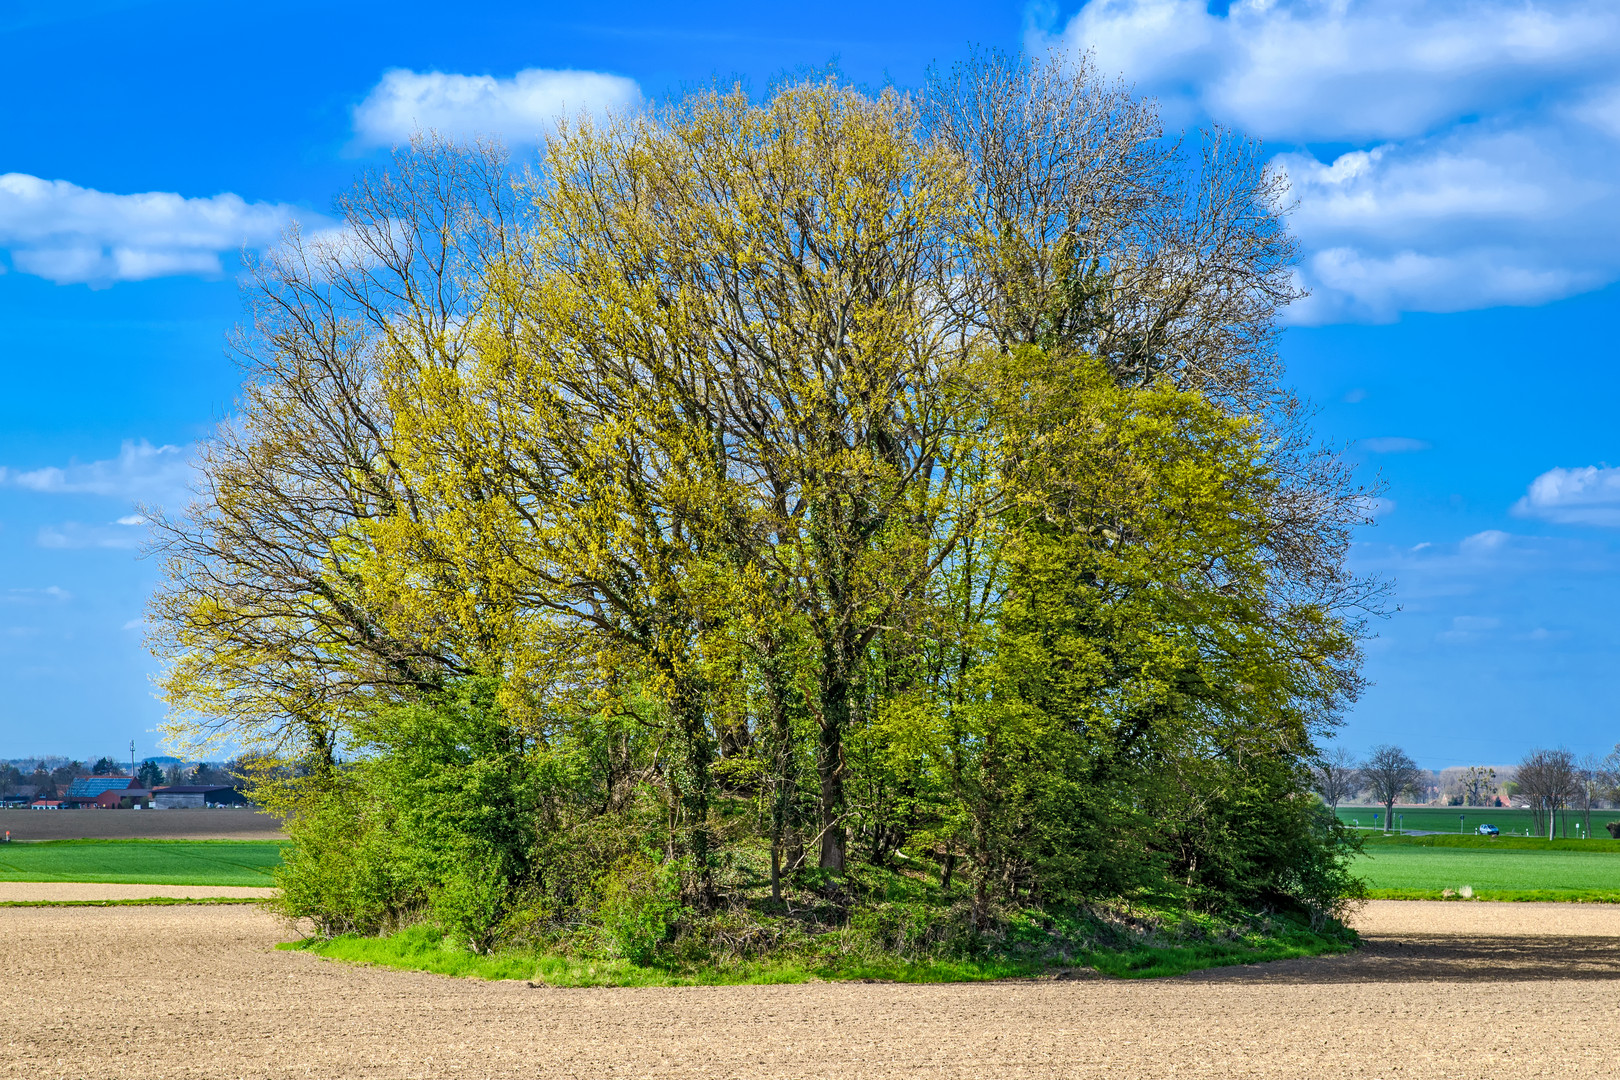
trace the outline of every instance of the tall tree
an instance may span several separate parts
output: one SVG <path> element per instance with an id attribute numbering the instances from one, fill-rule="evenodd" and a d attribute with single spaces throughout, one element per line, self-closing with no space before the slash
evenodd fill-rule
<path id="1" fill-rule="evenodd" d="M 1516 795 L 1525 801 L 1531 810 L 1537 832 L 1553 839 L 1557 824 L 1559 811 L 1565 809 L 1581 790 L 1577 764 L 1574 756 L 1568 749 L 1534 749 L 1522 759 L 1515 772 Z"/>
<path id="2" fill-rule="evenodd" d="M 234 416 L 198 447 L 196 499 L 190 507 L 147 508 L 166 575 L 151 603 L 151 645 L 166 664 L 160 684 L 171 709 L 166 731 L 172 744 L 199 755 L 221 740 L 271 752 L 305 754 L 329 764 L 342 747 L 347 717 L 370 700 L 412 696 L 477 667 L 477 643 L 452 638 L 443 627 L 403 626 L 390 619 L 392 597 L 370 595 L 364 567 L 369 521 L 423 512 L 423 499 L 404 482 L 382 369 L 384 358 L 406 356 L 453 366 L 468 354 L 484 268 L 509 241 L 515 202 L 501 152 L 488 147 L 456 148 L 429 137 L 396 156 L 391 172 L 366 175 L 338 205 L 342 228 L 309 238 L 296 231 L 252 266 L 247 296 L 252 323 L 234 342 L 246 381 Z"/>
<path id="3" fill-rule="evenodd" d="M 1365 784 L 1357 762 L 1345 747 L 1339 746 L 1319 754 L 1311 766 L 1313 788 L 1335 812 L 1341 800 L 1352 798 L 1362 790 Z"/>
<path id="4" fill-rule="evenodd" d="M 1393 806 L 1400 799 L 1413 793 L 1424 777 L 1424 773 L 1403 749 L 1393 745 L 1385 744 L 1374 748 L 1360 765 L 1360 772 L 1368 791 L 1376 803 L 1384 807 L 1384 832 L 1390 831 Z"/>

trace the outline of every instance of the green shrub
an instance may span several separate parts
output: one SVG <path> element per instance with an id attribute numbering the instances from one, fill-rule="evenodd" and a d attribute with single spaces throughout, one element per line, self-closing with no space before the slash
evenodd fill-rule
<path id="1" fill-rule="evenodd" d="M 683 920 L 689 914 L 680 901 L 680 876 L 673 865 L 659 865 L 644 855 L 636 855 L 623 860 L 601 879 L 598 888 L 600 897 L 596 914 L 601 933 L 612 954 L 638 965 L 647 965 L 667 946 L 672 943 Z"/>

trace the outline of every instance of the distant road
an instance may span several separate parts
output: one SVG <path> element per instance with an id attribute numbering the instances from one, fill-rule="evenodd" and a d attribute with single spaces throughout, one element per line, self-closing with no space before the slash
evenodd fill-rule
<path id="1" fill-rule="evenodd" d="M 80 839 L 201 839 L 268 840 L 285 838 L 279 818 L 247 809 L 85 810 L 48 810 L 0 809 L 0 838 L 9 829 L 13 841 Z"/>

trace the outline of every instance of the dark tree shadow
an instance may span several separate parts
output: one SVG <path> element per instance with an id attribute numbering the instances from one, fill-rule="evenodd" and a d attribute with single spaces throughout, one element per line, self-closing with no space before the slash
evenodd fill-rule
<path id="1" fill-rule="evenodd" d="M 1410 935 L 1368 936 L 1358 950 L 1347 955 L 1278 961 L 1270 963 L 1211 969 L 1181 977 L 1204 981 L 1262 981 L 1287 984 L 1324 984 L 1435 981 L 1458 983 L 1551 980 L 1620 981 L 1620 937 Z"/>

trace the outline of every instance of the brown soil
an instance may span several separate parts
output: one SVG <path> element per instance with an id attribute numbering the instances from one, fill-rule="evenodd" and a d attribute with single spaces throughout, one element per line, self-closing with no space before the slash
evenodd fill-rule
<path id="1" fill-rule="evenodd" d="M 0 811 L 0 837 L 9 830 L 13 841 L 76 839 L 210 839 L 265 840 L 285 838 L 279 818 L 245 809 L 95 810 L 46 810 L 9 809 Z"/>
<path id="2" fill-rule="evenodd" d="M 561 990 L 356 967 L 272 948 L 287 930 L 257 908 L 0 908 L 0 1076 L 69 1077 L 101 1071 L 108 1053 L 171 1077 L 892 1077 L 1036 1078 L 1253 1077 L 1299 1078 L 1614 1077 L 1620 1070 L 1614 1034 L 1619 1018 L 1620 908 L 1594 906 L 1378 903 L 1361 915 L 1368 946 L 1356 955 L 1215 971 L 1163 981 L 1040 981 L 971 985 L 828 984 L 684 989 Z"/>

